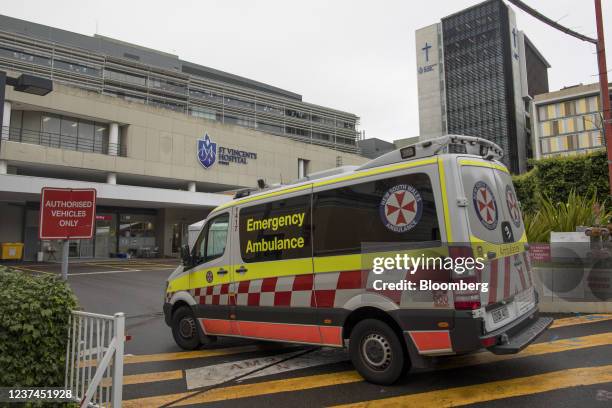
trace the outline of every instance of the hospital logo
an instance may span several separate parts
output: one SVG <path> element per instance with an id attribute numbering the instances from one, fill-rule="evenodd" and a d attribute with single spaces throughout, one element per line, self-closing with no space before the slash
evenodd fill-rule
<path id="1" fill-rule="evenodd" d="M 423 205 L 421 195 L 412 185 L 400 184 L 391 188 L 384 194 L 380 203 L 379 210 L 381 219 L 386 228 L 397 233 L 402 233 L 410 230 L 416 226 L 421 218 Z"/>
<path id="2" fill-rule="evenodd" d="M 494 230 L 496 228 L 498 221 L 498 208 L 492 191 L 488 185 L 482 181 L 478 181 L 475 185 L 473 191 L 473 202 L 476 214 L 484 227 L 490 230 Z"/>
<path id="3" fill-rule="evenodd" d="M 217 151 L 217 144 L 212 142 L 207 133 L 203 136 L 205 137 L 197 140 L 198 156 L 198 160 L 203 167 L 207 169 L 211 167 L 215 163 Z"/>

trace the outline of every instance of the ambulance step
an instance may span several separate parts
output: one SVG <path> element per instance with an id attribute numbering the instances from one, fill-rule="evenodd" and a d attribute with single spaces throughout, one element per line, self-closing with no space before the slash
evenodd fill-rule
<path id="1" fill-rule="evenodd" d="M 489 350 L 495 354 L 514 354 L 519 352 L 530 344 L 544 331 L 553 323 L 553 319 L 549 317 L 540 317 L 531 324 L 527 326 L 517 333 L 508 339 L 508 342 L 488 348 Z"/>

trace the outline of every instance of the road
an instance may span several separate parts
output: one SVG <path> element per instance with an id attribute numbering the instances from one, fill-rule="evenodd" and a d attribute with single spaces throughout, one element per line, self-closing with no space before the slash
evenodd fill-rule
<path id="1" fill-rule="evenodd" d="M 127 315 L 127 333 L 133 337 L 126 345 L 123 407 L 195 406 L 246 407 L 300 407 L 345 405 L 352 406 L 401 406 L 424 407 L 460 406 L 483 407 L 549 407 L 603 407 L 612 405 L 612 315 L 557 316 L 554 325 L 532 345 L 518 355 L 496 356 L 487 352 L 441 359 L 435 368 L 415 370 L 394 386 L 379 386 L 364 382 L 353 369 L 345 351 L 339 350 L 221 338 L 215 345 L 192 352 L 181 351 L 175 344 L 161 314 L 162 294 L 165 280 L 175 265 L 175 260 L 137 261 L 88 262 L 70 265 L 69 282 L 85 311 L 109 314 L 120 311 Z M 30 273 L 58 273 L 59 266 L 55 264 L 18 266 Z"/>

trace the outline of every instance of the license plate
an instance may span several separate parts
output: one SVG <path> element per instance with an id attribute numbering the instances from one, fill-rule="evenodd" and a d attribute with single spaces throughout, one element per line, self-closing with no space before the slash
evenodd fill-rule
<path id="1" fill-rule="evenodd" d="M 494 310 L 491 312 L 492 318 L 494 323 L 497 323 L 509 317 L 508 307 L 504 306 Z"/>

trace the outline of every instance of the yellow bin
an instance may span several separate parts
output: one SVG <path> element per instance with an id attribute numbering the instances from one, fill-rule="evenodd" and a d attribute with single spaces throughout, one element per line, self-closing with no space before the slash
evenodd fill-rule
<path id="1" fill-rule="evenodd" d="M 0 243 L 1 251 L 1 255 L 0 259 L 5 260 L 21 260 L 23 251 L 24 243 Z"/>

